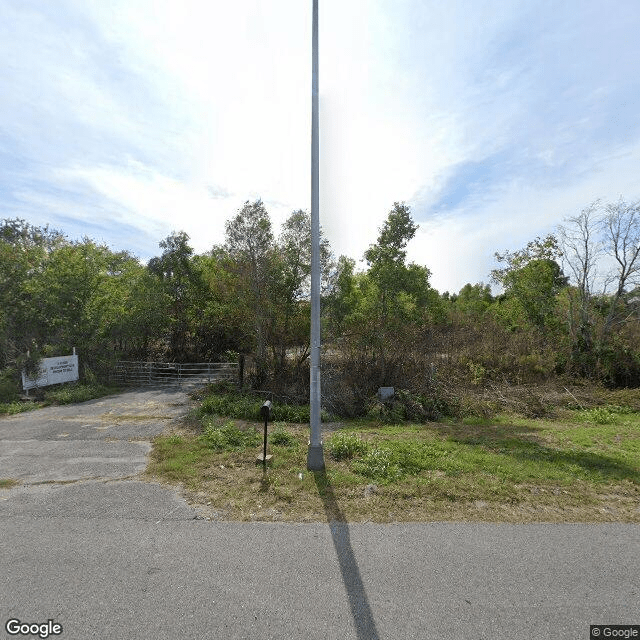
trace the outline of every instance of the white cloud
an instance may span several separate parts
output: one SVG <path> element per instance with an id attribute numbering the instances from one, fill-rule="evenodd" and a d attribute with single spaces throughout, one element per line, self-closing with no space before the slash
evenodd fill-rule
<path id="1" fill-rule="evenodd" d="M 597 197 L 612 198 L 637 192 L 637 68 L 640 58 L 635 42 L 640 13 L 633 2 L 619 2 L 614 10 L 592 0 L 534 7 L 525 2 L 419 2 L 415 0 L 320 0 L 321 221 L 335 252 L 361 258 L 395 201 L 407 201 L 422 225 L 409 256 L 432 269 L 434 286 L 455 291 L 468 281 L 487 280 L 494 251 L 520 246 Z M 62 0 L 54 8 L 27 1 L 0 6 L 0 54 L 10 63 L 4 67 L 5 90 L 0 99 L 0 189 L 16 200 L 11 209 L 54 218 L 90 223 L 99 214 L 105 226 L 132 225 L 153 245 L 173 229 L 188 231 L 198 252 L 224 239 L 224 224 L 247 199 L 263 198 L 276 228 L 293 209 L 310 207 L 311 3 L 297 0 L 246 1 Z M 493 171 L 448 209 L 432 210 L 454 178 L 464 179 L 463 169 L 493 162 Z"/>
<path id="2" fill-rule="evenodd" d="M 623 194 L 628 201 L 640 200 L 640 185 L 635 167 L 640 166 L 640 140 L 634 144 L 594 160 L 574 181 L 551 188 L 539 185 L 531 185 L 519 179 L 509 185 L 472 211 L 458 209 L 447 216 L 423 223 L 408 248 L 408 258 L 429 267 L 432 273 L 432 285 L 440 291 L 458 292 L 467 282 L 488 282 L 491 269 L 497 266 L 493 257 L 495 252 L 520 249 L 536 237 L 552 233 L 565 218 L 575 215 L 596 199 L 601 198 L 605 201 L 615 201 Z"/>

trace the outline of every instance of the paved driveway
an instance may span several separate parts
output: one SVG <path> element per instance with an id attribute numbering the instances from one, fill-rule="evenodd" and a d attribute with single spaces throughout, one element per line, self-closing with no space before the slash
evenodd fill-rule
<path id="1" fill-rule="evenodd" d="M 188 410 L 186 395 L 177 392 L 148 390 L 61 408 L 51 408 L 0 420 L 0 477 L 20 479 L 21 486 L 0 491 L 0 638 L 17 638 L 3 629 L 9 619 L 62 626 L 61 639 L 102 638 L 132 640 L 189 638 L 434 639 L 589 639 L 589 624 L 640 624 L 640 527 L 636 525 L 506 525 L 438 523 L 399 525 L 240 523 L 203 521 L 172 489 L 135 479 L 146 463 L 150 438 Z"/>
<path id="2" fill-rule="evenodd" d="M 27 485 L 49 482 L 65 482 L 95 479 L 113 479 L 134 476 L 145 468 L 151 439 L 171 423 L 187 413 L 189 406 L 186 394 L 169 388 L 133 391 L 74 405 L 46 408 L 0 419 L 0 477 L 14 478 Z"/>
<path id="3" fill-rule="evenodd" d="M 170 387 L 138 390 L 74 405 L 52 407 L 0 419 L 0 477 L 18 480 L 21 485 L 9 491 L 0 489 L 0 507 L 6 513 L 58 514 L 63 515 L 139 517 L 146 514 L 157 519 L 168 512 L 193 518 L 197 515 L 174 491 L 154 484 L 139 481 L 139 475 L 146 467 L 153 437 L 186 414 L 191 406 L 186 393 Z"/>

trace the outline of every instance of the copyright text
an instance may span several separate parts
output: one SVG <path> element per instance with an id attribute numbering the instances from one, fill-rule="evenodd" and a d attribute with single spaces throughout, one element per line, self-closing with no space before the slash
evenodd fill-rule
<path id="1" fill-rule="evenodd" d="M 599 640 L 611 638 L 622 639 L 635 639 L 640 640 L 640 625 L 590 625 L 590 640 Z"/>
<path id="2" fill-rule="evenodd" d="M 44 623 L 28 622 L 23 622 L 18 619 L 14 618 L 7 621 L 5 625 L 5 629 L 8 634 L 12 636 L 35 636 L 44 639 L 53 636 L 62 634 L 63 628 L 61 624 L 51 619 Z"/>

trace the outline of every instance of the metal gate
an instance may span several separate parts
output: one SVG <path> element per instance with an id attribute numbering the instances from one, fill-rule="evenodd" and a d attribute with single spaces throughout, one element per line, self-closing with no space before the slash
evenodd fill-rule
<path id="1" fill-rule="evenodd" d="M 238 380 L 238 363 L 176 363 L 132 361 L 119 361 L 110 379 L 115 384 L 144 386 L 169 384 L 178 385 L 190 385 L 205 384 L 221 380 Z"/>

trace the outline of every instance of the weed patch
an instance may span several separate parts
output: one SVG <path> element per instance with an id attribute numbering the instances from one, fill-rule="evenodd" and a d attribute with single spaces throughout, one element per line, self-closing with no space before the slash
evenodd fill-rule
<path id="1" fill-rule="evenodd" d="M 8 403 L 0 403 L 0 414 L 13 415 L 24 412 L 39 408 L 42 406 L 41 404 L 28 402 L 19 402 L 16 401 Z"/>
<path id="2" fill-rule="evenodd" d="M 269 435 L 268 440 L 270 444 L 280 447 L 291 448 L 297 448 L 299 444 L 298 439 L 292 434 L 287 431 L 282 424 L 276 424 Z"/>
<path id="3" fill-rule="evenodd" d="M 338 461 L 352 458 L 366 454 L 369 449 L 369 445 L 362 440 L 360 436 L 354 433 L 349 433 L 339 432 L 332 436 L 328 443 L 328 449 L 332 457 Z"/>
<path id="4" fill-rule="evenodd" d="M 232 418 L 255 421 L 261 421 L 260 410 L 264 400 L 251 395 L 229 392 L 216 392 L 204 398 L 198 411 L 200 417 L 213 414 Z M 271 417 L 273 421 L 296 423 L 309 423 L 309 405 L 300 405 L 273 403 Z M 321 418 L 326 421 L 329 417 L 324 411 Z"/>
<path id="5" fill-rule="evenodd" d="M 369 479 L 386 482 L 390 481 L 402 475 L 402 470 L 400 466 L 393 461 L 393 452 L 388 448 L 381 448 L 375 447 L 370 449 L 361 457 L 355 460 L 352 464 L 352 469 L 357 473 Z"/>
<path id="6" fill-rule="evenodd" d="M 583 421 L 601 425 L 614 423 L 619 419 L 619 415 L 621 412 L 619 407 L 604 406 L 582 411 L 578 414 L 578 419 Z"/>
<path id="7" fill-rule="evenodd" d="M 42 400 L 35 402 L 21 402 L 15 401 L 7 403 L 0 403 L 0 415 L 12 415 L 33 410 L 52 405 L 64 405 L 82 402 L 112 394 L 117 392 L 118 388 L 97 384 L 92 384 L 88 385 L 80 384 L 78 385 L 63 386 L 59 388 L 47 390 L 43 392 Z"/>
<path id="8" fill-rule="evenodd" d="M 213 450 L 220 451 L 235 451 L 258 445 L 261 439 L 259 433 L 253 429 L 243 430 L 236 426 L 232 421 L 220 427 L 212 425 L 206 428 L 204 434 L 200 436 L 200 440 Z"/>
<path id="9" fill-rule="evenodd" d="M 80 385 L 64 386 L 60 388 L 46 391 L 44 395 L 44 405 L 54 404 L 55 405 L 62 405 L 82 402 L 112 394 L 117 390 L 115 388 L 97 384 L 90 384 L 88 385 Z"/>

